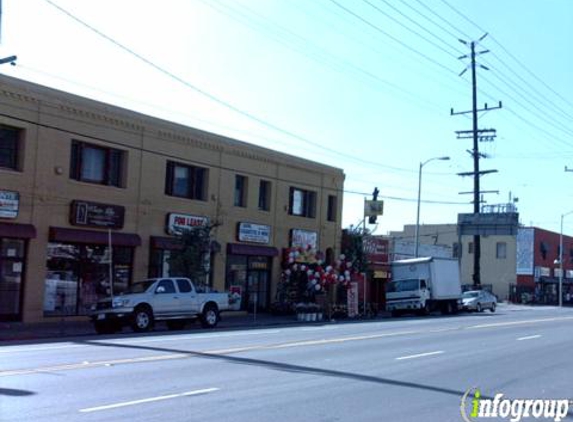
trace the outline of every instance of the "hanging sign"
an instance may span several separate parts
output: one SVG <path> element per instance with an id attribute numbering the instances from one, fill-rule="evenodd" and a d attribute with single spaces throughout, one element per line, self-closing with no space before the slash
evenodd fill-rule
<path id="1" fill-rule="evenodd" d="M 12 219 L 17 218 L 18 214 L 19 206 L 19 192 L 7 191 L 2 190 L 0 193 L 0 218 L 7 218 Z"/>
<path id="2" fill-rule="evenodd" d="M 125 208 L 121 206 L 106 204 L 84 201 L 72 201 L 70 209 L 70 224 L 78 226 L 85 226 L 101 228 L 108 228 L 119 229 L 123 228 L 124 220 Z"/>
<path id="3" fill-rule="evenodd" d="M 310 249 L 317 250 L 318 242 L 318 233 L 314 231 L 305 230 L 299 229 L 291 229 L 291 238 L 290 247 L 298 247 L 306 249 L 310 246 Z"/>
<path id="4" fill-rule="evenodd" d="M 208 226 L 210 220 L 206 217 L 184 214 L 173 213 L 169 213 L 167 216 L 166 233 L 172 235 L 181 235 L 185 231 L 191 230 L 195 228 Z"/>
<path id="5" fill-rule="evenodd" d="M 271 228 L 267 225 L 256 224 L 250 223 L 245 223 L 241 222 L 238 225 L 237 235 L 238 241 L 244 242 L 248 242 L 268 244 L 270 241 L 270 232 Z"/>

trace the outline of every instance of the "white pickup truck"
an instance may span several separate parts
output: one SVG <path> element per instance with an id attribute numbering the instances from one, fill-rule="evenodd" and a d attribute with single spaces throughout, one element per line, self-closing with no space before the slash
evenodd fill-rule
<path id="1" fill-rule="evenodd" d="M 192 281 L 186 278 L 174 277 L 172 278 L 158 278 L 148 279 L 134 283 L 123 293 L 110 299 L 99 301 L 92 309 L 90 316 L 97 333 L 102 334 L 120 331 L 124 325 L 131 325 L 132 329 L 137 332 L 149 331 L 153 328 L 155 321 L 165 321 L 169 329 L 182 329 L 187 322 L 199 319 L 205 328 L 214 328 L 220 319 L 220 312 L 229 309 L 229 298 L 227 293 L 206 293 L 198 292 Z"/>

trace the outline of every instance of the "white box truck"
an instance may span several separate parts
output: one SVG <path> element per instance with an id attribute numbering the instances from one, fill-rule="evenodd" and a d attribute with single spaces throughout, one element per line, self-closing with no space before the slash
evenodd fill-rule
<path id="1" fill-rule="evenodd" d="M 405 313 L 416 313 L 426 315 L 434 311 L 439 310 L 444 314 L 456 313 L 461 305 L 461 289 L 459 263 L 454 259 L 431 257 L 423 257 L 419 258 L 399 260 L 391 262 L 391 269 L 392 277 L 391 282 L 387 284 L 386 309 L 391 312 L 392 316 L 398 316 Z"/>

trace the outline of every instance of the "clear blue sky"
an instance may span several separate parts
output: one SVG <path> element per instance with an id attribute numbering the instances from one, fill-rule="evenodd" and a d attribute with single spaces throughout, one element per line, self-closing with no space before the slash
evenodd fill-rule
<path id="1" fill-rule="evenodd" d="M 481 143 L 479 149 L 490 157 L 481 161 L 481 169 L 497 169 L 499 173 L 482 177 L 482 189 L 500 191 L 484 197 L 488 204 L 507 203 L 510 193 L 517 198 L 521 223 L 558 231 L 561 214 L 573 210 L 573 173 L 563 171 L 566 166 L 573 167 L 573 61 L 570 44 L 573 39 L 573 1 L 567 0 L 196 0 L 48 0 L 3 0 L 1 56 L 18 55 L 17 66 L 1 65 L 0 72 L 6 74 L 342 168 L 346 174 L 343 225 L 357 224 L 362 219 L 363 201 L 377 185 L 385 202 L 385 213 L 375 230 L 380 234 L 415 223 L 419 164 L 435 156 L 450 156 L 451 161 L 432 161 L 423 168 L 421 223 L 456 223 L 458 212 L 472 212 L 471 195 L 458 195 L 473 189 L 471 178 L 460 178 L 456 173 L 472 170 L 471 140 L 457 140 L 454 131 L 472 129 L 469 116 L 450 116 L 450 108 L 468 111 L 471 107 L 470 71 L 459 77 L 468 62 L 457 58 L 469 51 L 457 39 L 474 40 L 489 32 L 478 48 L 492 51 L 479 57 L 479 62 L 491 70 L 478 70 L 478 105 L 503 103 L 503 109 L 480 115 L 480 128 L 496 128 L 498 136 L 495 142 Z M 566 219 L 565 232 L 573 233 L 573 216 Z"/>

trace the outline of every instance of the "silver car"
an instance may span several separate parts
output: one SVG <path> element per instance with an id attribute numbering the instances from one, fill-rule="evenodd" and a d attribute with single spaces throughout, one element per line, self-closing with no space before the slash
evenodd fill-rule
<path id="1" fill-rule="evenodd" d="M 495 312 L 497 301 L 496 297 L 492 294 L 487 291 L 483 290 L 473 290 L 471 291 L 467 291 L 462 294 L 462 309 L 469 311 L 481 312 L 486 309 L 488 309 L 492 312 Z"/>

